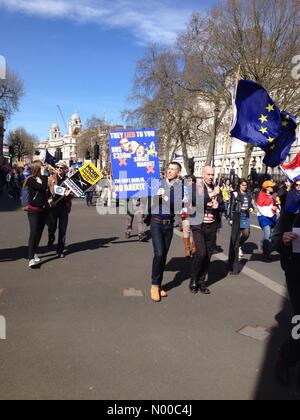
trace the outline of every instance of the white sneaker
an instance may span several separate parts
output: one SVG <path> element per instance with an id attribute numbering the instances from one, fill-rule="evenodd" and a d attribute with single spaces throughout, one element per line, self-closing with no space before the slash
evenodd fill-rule
<path id="1" fill-rule="evenodd" d="M 40 263 L 41 261 L 41 260 L 36 253 L 34 256 L 35 263 Z"/>
<path id="2" fill-rule="evenodd" d="M 36 263 L 35 259 L 31 259 L 29 262 L 29 263 L 28 267 L 31 268 L 36 265 Z"/>
<path id="3" fill-rule="evenodd" d="M 239 249 L 239 259 L 243 258 L 244 256 L 241 246 Z"/>

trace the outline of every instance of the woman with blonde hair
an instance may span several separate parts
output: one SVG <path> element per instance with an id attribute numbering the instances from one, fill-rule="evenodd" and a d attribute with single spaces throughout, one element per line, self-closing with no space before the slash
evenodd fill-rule
<path id="1" fill-rule="evenodd" d="M 26 206 L 30 229 L 28 249 L 29 269 L 40 263 L 40 259 L 37 254 L 38 247 L 46 224 L 49 205 L 48 204 L 47 196 L 48 180 L 46 176 L 44 176 L 44 164 L 40 161 L 35 161 L 32 165 L 32 173 L 26 180 L 24 184 L 24 188 L 27 188 L 28 194 L 28 206 Z"/>

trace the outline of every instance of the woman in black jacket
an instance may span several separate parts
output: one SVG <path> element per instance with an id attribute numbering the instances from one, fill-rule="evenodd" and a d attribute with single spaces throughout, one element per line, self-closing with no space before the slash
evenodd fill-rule
<path id="1" fill-rule="evenodd" d="M 49 208 L 47 197 L 48 180 L 46 176 L 44 176 L 44 167 L 43 163 L 39 161 L 35 161 L 32 165 L 32 173 L 25 182 L 24 187 L 28 189 L 29 200 L 29 204 L 27 207 L 29 224 L 30 228 L 30 233 L 28 249 L 29 267 L 31 268 L 41 262 L 37 254 L 38 247 L 40 242 L 47 219 L 48 208 Z"/>
<path id="2" fill-rule="evenodd" d="M 250 235 L 250 215 L 254 210 L 252 202 L 252 197 L 250 193 L 248 193 L 248 180 L 242 179 L 239 183 L 238 191 L 234 192 L 231 197 L 230 210 L 230 222 L 232 226 L 228 266 L 228 271 L 232 274 L 240 274 L 239 260 L 243 257 L 242 246 L 248 239 Z"/>

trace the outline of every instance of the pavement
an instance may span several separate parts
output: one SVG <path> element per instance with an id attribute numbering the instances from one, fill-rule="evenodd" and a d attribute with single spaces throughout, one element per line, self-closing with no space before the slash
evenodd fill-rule
<path id="1" fill-rule="evenodd" d="M 124 237 L 125 215 L 99 215 L 95 207 L 87 208 L 83 200 L 74 200 L 67 238 L 68 249 L 65 259 L 57 259 L 54 252 L 48 252 L 45 246 L 47 238 L 46 231 L 41 242 L 42 265 L 33 270 L 28 269 L 26 257 L 28 234 L 27 214 L 1 196 L 0 201 L 0 319 L 6 319 L 6 340 L 0 340 L 0 399 L 34 399 L 169 400 L 236 399 L 240 400 L 269 399 L 299 400 L 300 396 L 295 387 L 284 388 L 277 384 L 273 370 L 279 347 L 287 336 L 291 311 L 277 254 L 269 264 L 262 261 L 259 250 L 260 230 L 253 227 L 245 252 L 244 271 L 238 276 L 227 276 L 226 267 L 230 229 L 226 222 L 218 238 L 219 252 L 215 254 L 209 276 L 211 295 L 192 295 L 188 289 L 190 261 L 185 258 L 181 233 L 177 230 L 170 250 L 164 283 L 169 296 L 158 303 L 152 302 L 149 297 L 152 257 L 151 241 L 139 244 L 136 233 L 129 241 Z M 238 333 L 245 326 L 254 327 L 261 326 L 269 334 L 265 341 Z"/>

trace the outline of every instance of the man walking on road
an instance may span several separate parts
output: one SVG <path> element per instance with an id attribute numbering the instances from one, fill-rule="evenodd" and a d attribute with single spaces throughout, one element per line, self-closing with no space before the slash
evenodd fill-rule
<path id="1" fill-rule="evenodd" d="M 57 170 L 56 174 L 55 174 L 48 179 L 48 186 L 51 197 L 50 209 L 48 219 L 48 224 L 49 238 L 48 247 L 52 249 L 55 239 L 55 235 L 57 228 L 57 224 L 59 223 L 58 243 L 57 248 L 57 255 L 60 259 L 64 257 L 64 251 L 69 215 L 72 206 L 70 193 L 68 190 L 63 198 L 55 193 L 55 186 L 61 186 L 67 178 L 68 165 L 63 161 L 61 161 L 56 164 Z"/>
<path id="2" fill-rule="evenodd" d="M 196 253 L 192 261 L 191 278 L 189 287 L 191 292 L 195 295 L 199 291 L 204 294 L 210 294 L 210 290 L 206 287 L 206 276 L 207 276 L 213 252 L 216 246 L 217 234 L 218 227 L 221 220 L 221 213 L 224 209 L 224 205 L 222 196 L 220 192 L 220 187 L 213 184 L 215 177 L 215 172 L 214 168 L 208 166 L 203 169 L 203 183 L 197 184 L 195 185 L 196 191 L 195 197 L 196 196 L 198 200 L 204 200 L 203 215 L 197 215 L 197 222 L 192 223 L 192 219 L 191 217 L 192 230 L 194 239 L 196 246 Z"/>
<path id="3" fill-rule="evenodd" d="M 152 270 L 152 278 L 151 299 L 156 302 L 160 301 L 162 296 L 166 298 L 167 294 L 162 288 L 162 283 L 169 249 L 172 241 L 174 228 L 175 214 L 182 209 L 183 191 L 183 186 L 179 177 L 182 169 L 181 165 L 177 162 L 173 162 L 169 165 L 166 178 L 161 181 L 161 187 L 157 194 L 159 195 L 154 198 L 154 203 L 152 207 L 151 216 L 151 232 L 154 252 L 154 256 Z"/>

